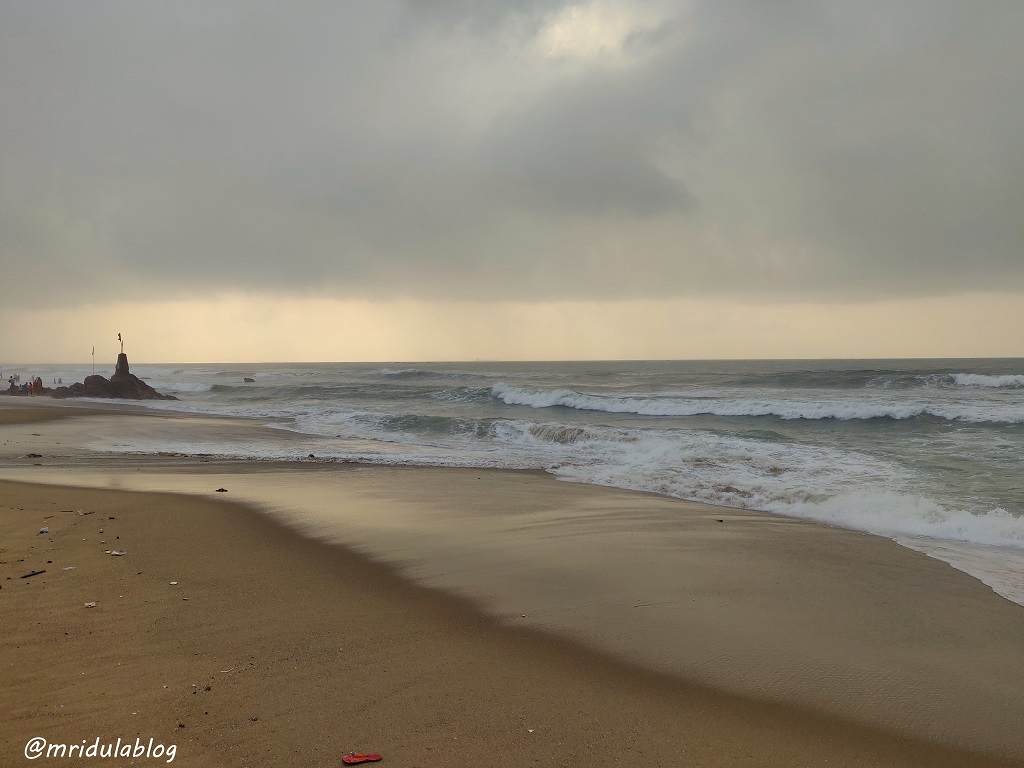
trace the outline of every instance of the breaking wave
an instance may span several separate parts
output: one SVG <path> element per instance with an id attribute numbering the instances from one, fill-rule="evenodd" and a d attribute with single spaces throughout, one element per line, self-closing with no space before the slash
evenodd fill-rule
<path id="1" fill-rule="evenodd" d="M 964 373 L 959 373 L 952 376 L 954 384 L 958 386 L 969 387 L 1008 388 L 1024 388 L 1024 375 L 988 375 Z"/>
<path id="2" fill-rule="evenodd" d="M 577 410 L 649 416 L 681 417 L 704 415 L 735 417 L 773 417 L 789 420 L 858 420 L 881 419 L 902 420 L 925 417 L 967 422 L 1024 423 L 1024 403 L 927 402 L 901 401 L 860 396 L 811 399 L 791 396 L 783 397 L 702 396 L 698 397 L 614 396 L 588 394 L 565 389 L 525 390 L 500 382 L 492 386 L 492 396 L 509 405 L 519 405 L 537 409 L 563 407 Z"/>

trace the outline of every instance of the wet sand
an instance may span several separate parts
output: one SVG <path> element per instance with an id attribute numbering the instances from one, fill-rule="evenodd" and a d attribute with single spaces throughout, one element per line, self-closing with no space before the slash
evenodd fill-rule
<path id="1" fill-rule="evenodd" d="M 70 415 L 103 414 L 109 412 L 102 409 L 88 406 L 58 404 L 48 399 L 45 405 L 35 405 L 35 397 L 0 395 L 0 426 L 29 424 L 67 419 Z"/>
<path id="2" fill-rule="evenodd" d="M 343 499 L 359 550 L 380 552 L 385 539 L 392 550 L 374 562 L 353 549 L 311 538 L 343 540 L 337 520 L 262 514 L 222 498 L 242 496 L 239 472 L 229 494 L 212 494 L 217 468 L 181 467 L 176 477 L 199 479 L 206 497 L 0 482 L 0 604 L 5 618 L 0 663 L 5 672 L 0 705 L 9 715 L 0 726 L 1 763 L 16 765 L 27 738 L 39 734 L 54 742 L 143 737 L 177 746 L 177 765 L 337 764 L 347 751 L 380 751 L 390 765 L 586 765 L 615 760 L 645 765 L 1022 765 L 1013 725 L 1001 726 L 970 743 L 971 753 L 915 735 L 915 718 L 960 702 L 964 718 L 991 716 L 969 702 L 1016 701 L 1018 709 L 994 713 L 1007 723 L 1020 722 L 1022 611 L 963 574 L 884 540 L 802 524 L 820 534 L 794 537 L 784 522 L 773 531 L 735 511 L 700 508 L 673 535 L 695 543 L 680 569 L 714 577 L 690 584 L 691 619 L 677 649 L 684 658 L 743 633 L 774 649 L 795 634 L 840 638 L 854 626 L 878 644 L 863 650 L 860 642 L 797 649 L 764 675 L 762 696 L 736 695 L 698 674 L 704 662 L 728 678 L 731 653 L 693 664 L 694 675 L 641 668 L 621 655 L 540 631 L 513 614 L 482 615 L 483 597 L 468 600 L 400 578 L 399 570 L 436 584 L 427 562 L 410 563 L 403 539 L 382 533 L 382 514 L 399 530 L 419 514 L 425 527 L 465 528 L 469 520 L 518 516 L 523 528 L 543 525 L 539 510 L 568 510 L 585 518 L 629 504 L 633 512 L 678 502 L 556 482 L 540 474 L 348 467 L 329 472 L 352 491 Z M 817 681 L 826 697 L 886 708 L 885 690 L 841 674 L 851 661 L 875 656 L 887 649 L 878 664 L 910 665 L 907 674 L 949 672 L 937 686 L 952 702 L 930 702 L 906 722 L 877 728 L 815 708 L 777 701 L 772 678 L 834 655 L 836 677 Z M 787 541 L 798 542 L 774 558 L 737 558 L 752 527 L 774 552 Z M 593 540 L 579 542 L 579 568 L 597 551 Z M 303 467 L 290 473 L 312 488 L 318 475 Z M 4 460 L 29 472 L 49 470 L 13 456 Z M 549 584 L 560 606 L 572 583 Z M 817 616 L 822 626 L 792 627 L 796 617 Z M 465 535 L 479 541 L 494 533 L 480 524 Z M 608 542 L 621 541 L 621 532 L 599 526 Z M 793 573 L 811 577 L 792 594 Z M 540 619 L 557 628 L 555 609 Z M 827 626 L 845 612 L 850 625 Z M 467 573 L 440 573 L 457 584 Z M 92 466 L 93 480 L 110 480 Z M 535 567 L 515 553 L 522 569 Z M 1003 677 L 989 679 L 1002 662 Z"/>

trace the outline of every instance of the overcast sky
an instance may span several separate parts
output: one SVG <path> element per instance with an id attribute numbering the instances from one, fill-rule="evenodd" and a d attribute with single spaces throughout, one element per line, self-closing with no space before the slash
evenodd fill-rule
<path id="1" fill-rule="evenodd" d="M 813 307 L 831 307 L 837 338 L 853 339 L 857 315 L 873 305 L 902 317 L 914 307 L 934 307 L 931 335 L 904 334 L 901 354 L 1023 354 L 1024 284 L 1024 4 L 1018 0 L 743 1 L 369 0 L 362 2 L 61 2 L 0 0 L 0 319 L 33 309 L 49 333 L 64 327 L 62 339 L 5 339 L 0 359 L 59 359 L 85 343 L 66 328 L 76 315 L 96 323 L 82 334 L 115 335 L 139 312 L 137 338 L 160 323 L 144 311 L 161 305 L 169 324 L 210 317 L 236 301 L 236 315 L 285 316 L 304 303 L 325 313 L 363 307 L 362 318 L 418 306 L 403 322 L 453 334 L 452 307 L 471 308 L 485 329 L 470 346 L 416 346 L 400 356 L 541 357 L 632 356 L 629 337 L 665 333 L 665 318 L 708 313 L 774 321 L 803 307 L 808 314 L 781 334 L 814 322 Z M 976 347 L 931 345 L 944 300 L 971 326 L 994 301 L 1017 331 Z M 554 318 L 569 310 L 577 330 L 559 347 L 504 345 L 533 310 Z M 618 311 L 623 339 L 603 352 L 586 328 Z M 777 344 L 755 348 L 718 339 L 722 357 L 790 355 Z M 327 344 L 314 360 L 375 354 Z M 699 354 L 665 336 L 659 357 Z M 391 359 L 386 336 L 375 337 L 379 359 Z M 246 331 L 224 316 L 224 335 Z M 202 353 L 227 359 L 229 345 Z M 173 359 L 193 359 L 183 343 Z M 829 352 L 796 345 L 811 357 Z M 262 359 L 288 359 L 284 348 Z"/>

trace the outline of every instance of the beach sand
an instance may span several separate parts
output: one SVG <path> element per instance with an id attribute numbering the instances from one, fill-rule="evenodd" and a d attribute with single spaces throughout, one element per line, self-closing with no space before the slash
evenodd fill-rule
<path id="1" fill-rule="evenodd" d="M 29 737 L 69 743 L 148 740 L 176 747 L 175 764 L 188 766 L 337 765 L 348 751 L 380 751 L 389 766 L 593 765 L 613 762 L 649 766 L 987 766 L 1024 764 L 1005 743 L 992 744 L 987 756 L 908 735 L 906 729 L 873 727 L 808 708 L 724 692 L 678 675 L 656 673 L 564 638 L 483 615 L 471 601 L 408 582 L 391 566 L 337 545 L 311 539 L 265 514 L 218 497 L 38 485 L 4 481 L 0 483 L 0 607 L 3 616 L 0 765 L 19 765 Z M 929 638 L 929 654 L 955 663 L 975 652 L 1012 653 L 1018 608 L 979 588 L 957 596 L 973 604 L 968 621 L 979 626 Z M 392 471 L 376 467 L 374 505 L 408 506 L 410 482 L 426 507 L 451 506 L 460 475 L 442 470 Z M 497 510 L 517 503 L 505 482 L 516 473 L 483 473 L 473 492 Z M 906 624 L 883 627 L 895 643 L 912 641 L 929 620 L 911 605 L 897 605 L 884 616 L 907 615 Z M 617 498 L 612 491 L 552 482 L 532 491 L 552 500 Z M 982 648 L 962 647 L 971 631 L 1000 635 Z M 867 618 L 876 599 L 866 593 L 848 610 Z M 866 566 L 875 572 L 893 566 L 882 546 Z M 930 587 L 920 583 L 911 593 L 893 589 L 892 601 L 912 600 Z M 975 581 L 936 562 L 958 587 Z M 820 586 L 790 600 L 815 601 L 828 593 Z M 0 424 L 27 417 L 0 407 Z M 822 543 L 809 554 L 819 560 L 830 530 L 820 527 Z M 776 595 L 782 623 L 791 609 Z M 141 759 L 135 765 L 166 763 L 166 758 Z M 847 695 L 837 679 L 833 697 Z M 856 585 L 843 598 L 857 601 Z M 928 581 L 928 567 L 913 573 Z"/>
<path id="2" fill-rule="evenodd" d="M 50 403 L 43 405 L 22 405 L 23 401 L 29 398 L 0 396 L 0 426 L 27 424 L 63 420 L 73 415 L 82 415 L 91 414 L 96 415 L 110 413 L 99 408 L 74 405 L 57 405 Z"/>

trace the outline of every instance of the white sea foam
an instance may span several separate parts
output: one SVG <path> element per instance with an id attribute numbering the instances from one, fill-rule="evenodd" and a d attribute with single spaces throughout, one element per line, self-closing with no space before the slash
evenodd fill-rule
<path id="1" fill-rule="evenodd" d="M 911 537 L 899 536 L 894 539 L 902 545 L 948 563 L 953 567 L 971 575 L 990 587 L 998 594 L 1015 603 L 1024 605 L 1024 550 L 1010 547 L 982 545 L 961 541 L 949 541 L 928 537 Z"/>
<path id="2" fill-rule="evenodd" d="M 296 414 L 287 420 L 266 425 L 271 428 L 320 437 L 351 437 L 380 440 L 388 443 L 388 438 L 377 425 L 375 416 L 367 412 L 349 409 L 328 408 L 311 408 L 305 412 Z"/>
<path id="3" fill-rule="evenodd" d="M 1024 549 L 1024 518 L 1001 508 L 973 512 L 951 507 L 928 496 L 915 473 L 895 463 L 854 451 L 788 442 L 774 442 L 695 431 L 625 430 L 588 426 L 507 422 L 495 424 L 496 439 L 520 445 L 547 446 L 553 474 L 564 479 L 652 492 L 714 504 L 774 512 L 888 536 L 924 536 L 996 546 Z M 549 450 L 559 445 L 569 449 L 560 452 Z"/>
<path id="4" fill-rule="evenodd" d="M 1024 388 L 1024 375 L 996 375 L 998 376 L 964 373 L 953 374 L 953 381 L 957 386 L 972 387 L 1003 388 Z"/>
<path id="5" fill-rule="evenodd" d="M 891 537 L 917 536 L 1024 550 L 1024 519 L 1000 508 L 976 513 L 947 507 L 933 499 L 911 493 L 903 493 L 874 489 L 869 492 L 841 493 L 822 501 L 797 503 L 782 506 L 768 505 L 769 510 Z"/>
<path id="6" fill-rule="evenodd" d="M 1012 402 L 937 400 L 925 402 L 888 397 L 883 394 L 848 393 L 822 394 L 816 399 L 809 399 L 780 392 L 775 396 L 754 397 L 747 393 L 723 393 L 717 397 L 628 397 L 590 394 L 564 389 L 525 390 L 499 382 L 492 387 L 492 395 L 508 405 L 520 405 L 538 409 L 558 406 L 577 410 L 652 416 L 680 417 L 702 415 L 749 417 L 773 416 L 783 419 L 834 420 L 864 420 L 882 418 L 901 420 L 924 416 L 969 422 L 1024 423 L 1024 403 Z"/>
<path id="7" fill-rule="evenodd" d="M 562 462 L 552 468 L 553 473 L 565 479 L 659 493 L 680 498 L 742 508 L 782 511 L 800 503 L 813 502 L 864 487 L 908 486 L 913 476 L 897 465 L 851 451 L 792 443 L 776 443 L 701 432 L 658 432 L 637 430 L 614 432 L 600 439 L 572 445 L 580 460 L 567 453 Z M 536 439 L 536 429 L 526 429 L 522 440 Z"/>

